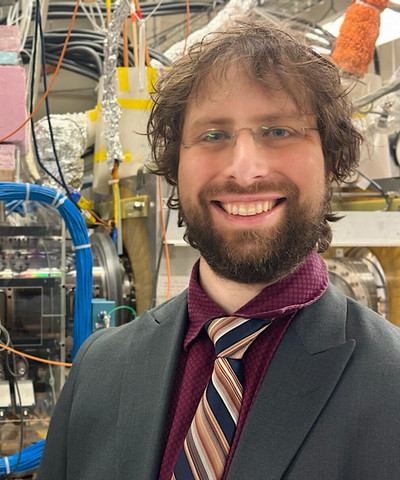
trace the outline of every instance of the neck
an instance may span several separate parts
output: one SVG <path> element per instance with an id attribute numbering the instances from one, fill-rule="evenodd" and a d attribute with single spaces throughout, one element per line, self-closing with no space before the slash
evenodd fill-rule
<path id="1" fill-rule="evenodd" d="M 199 277 L 200 285 L 209 297 L 224 310 L 227 314 L 231 315 L 261 292 L 269 284 L 245 284 L 239 283 L 217 276 L 213 270 L 209 266 L 205 260 L 201 257 L 200 260 Z"/>

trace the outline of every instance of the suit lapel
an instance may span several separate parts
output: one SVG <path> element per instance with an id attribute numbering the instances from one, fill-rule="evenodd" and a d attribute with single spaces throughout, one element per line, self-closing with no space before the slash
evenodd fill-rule
<path id="1" fill-rule="evenodd" d="M 116 478 L 136 479 L 145 480 L 156 479 L 162 457 L 162 444 L 165 422 L 168 410 L 171 391 L 173 386 L 175 370 L 183 339 L 187 317 L 187 307 L 186 292 L 159 309 L 155 309 L 151 314 L 145 314 L 140 317 L 126 362 L 124 380 L 120 393 L 116 445 L 118 456 L 116 460 Z"/>
<path id="2" fill-rule="evenodd" d="M 289 328 L 275 354 L 249 415 L 238 443 L 228 476 L 228 480 L 258 480 L 262 478 L 277 480 L 281 478 L 329 399 L 345 368 L 353 352 L 355 343 L 353 340 L 345 341 L 346 300 L 330 287 L 316 303 L 298 313 Z"/>

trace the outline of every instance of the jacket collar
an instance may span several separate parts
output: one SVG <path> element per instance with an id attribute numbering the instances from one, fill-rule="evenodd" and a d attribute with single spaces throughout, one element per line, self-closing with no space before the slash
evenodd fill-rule
<path id="1" fill-rule="evenodd" d="M 330 286 L 320 299 L 312 305 L 300 311 L 293 320 L 286 333 L 272 360 L 249 415 L 238 443 L 228 476 L 228 480 L 259 480 L 261 472 L 266 472 L 270 480 L 281 479 L 330 397 L 340 379 L 353 352 L 355 344 L 355 340 L 346 340 L 345 332 L 347 309 L 346 298 Z"/>

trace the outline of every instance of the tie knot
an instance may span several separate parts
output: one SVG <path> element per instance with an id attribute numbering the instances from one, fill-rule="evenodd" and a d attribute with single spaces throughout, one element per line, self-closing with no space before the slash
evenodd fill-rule
<path id="1" fill-rule="evenodd" d="M 271 324 L 270 320 L 266 321 L 258 318 L 247 318 L 232 316 L 220 317 L 210 321 L 205 325 L 207 333 L 213 343 L 218 357 L 223 357 L 241 359 L 249 346 L 261 332 L 267 328 Z"/>

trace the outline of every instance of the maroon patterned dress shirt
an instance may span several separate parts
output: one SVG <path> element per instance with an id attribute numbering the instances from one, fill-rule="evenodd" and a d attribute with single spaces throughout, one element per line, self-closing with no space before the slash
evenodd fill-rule
<path id="1" fill-rule="evenodd" d="M 291 320 L 299 309 L 316 301 L 326 289 L 328 284 L 327 270 L 324 262 L 314 250 L 303 264 L 294 273 L 280 281 L 265 288 L 255 297 L 233 314 L 245 317 L 255 317 L 267 319 L 275 318 L 272 323 L 253 343 L 243 358 L 244 374 L 245 380 L 243 402 L 232 447 L 230 451 L 222 480 L 226 478 L 232 458 L 244 424 L 272 358 Z M 212 373 L 215 356 L 214 346 L 202 326 L 210 319 L 226 315 L 225 311 L 209 298 L 201 287 L 198 280 L 199 266 L 197 262 L 193 268 L 188 291 L 189 322 L 178 364 L 168 417 L 166 422 L 164 455 L 160 469 L 159 480 L 170 480 L 172 475 L 176 460 L 204 390 Z"/>

